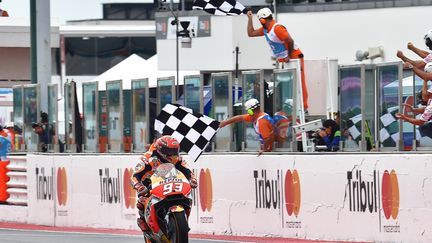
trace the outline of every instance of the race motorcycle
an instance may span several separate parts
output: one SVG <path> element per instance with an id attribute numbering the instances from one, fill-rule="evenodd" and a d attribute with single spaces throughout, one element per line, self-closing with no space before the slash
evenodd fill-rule
<path id="1" fill-rule="evenodd" d="M 144 203 L 144 218 L 152 232 L 144 232 L 144 238 L 146 242 L 157 243 L 161 242 L 166 243 L 187 243 L 189 230 L 188 221 L 188 217 L 191 209 L 192 199 L 191 187 L 187 178 L 170 163 L 166 163 L 158 166 L 153 174 L 150 178 L 151 181 L 149 195 L 150 195 Z"/>

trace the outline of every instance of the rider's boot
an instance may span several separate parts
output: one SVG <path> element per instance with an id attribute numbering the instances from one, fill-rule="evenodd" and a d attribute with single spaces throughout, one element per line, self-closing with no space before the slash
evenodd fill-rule
<path id="1" fill-rule="evenodd" d="M 150 230 L 149 226 L 148 225 L 145 221 L 145 220 L 141 218 L 137 218 L 137 223 L 139 227 L 142 231 L 143 232 L 149 232 Z"/>

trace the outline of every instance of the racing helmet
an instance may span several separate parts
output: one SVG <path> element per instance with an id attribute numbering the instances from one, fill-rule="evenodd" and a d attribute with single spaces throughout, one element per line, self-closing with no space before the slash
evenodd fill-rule
<path id="1" fill-rule="evenodd" d="M 252 111 L 258 107 L 260 107 L 260 104 L 258 100 L 254 98 L 250 99 L 245 102 L 245 110 L 246 110 L 248 114 L 252 116 L 255 113 Z"/>
<path id="2" fill-rule="evenodd" d="M 426 46 L 428 46 L 429 49 L 432 50 L 432 28 L 431 30 L 427 31 L 424 37 L 425 42 Z"/>
<path id="3" fill-rule="evenodd" d="M 168 162 L 173 164 L 177 163 L 179 156 L 180 144 L 174 137 L 166 135 L 167 136 L 163 136 L 156 140 L 155 145 L 156 152 L 157 152 L 162 159 L 167 161 Z"/>
<path id="4" fill-rule="evenodd" d="M 257 15 L 258 19 L 265 18 L 263 19 L 267 18 L 272 15 L 272 11 L 268 8 L 264 8 L 260 9 L 257 13 Z"/>

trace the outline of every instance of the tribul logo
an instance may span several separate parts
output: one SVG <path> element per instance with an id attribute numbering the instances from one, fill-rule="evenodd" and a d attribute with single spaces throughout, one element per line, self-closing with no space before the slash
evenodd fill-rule
<path id="1" fill-rule="evenodd" d="M 54 200 L 54 168 L 52 167 L 48 168 L 44 167 L 36 167 L 35 170 L 36 182 L 36 186 L 37 200 Z"/>
<path id="2" fill-rule="evenodd" d="M 58 204 L 62 206 L 66 206 L 68 193 L 67 190 L 67 176 L 66 169 L 63 167 L 59 167 L 57 170 L 57 198 Z"/>
<path id="3" fill-rule="evenodd" d="M 136 193 L 135 189 L 131 186 L 130 181 L 130 179 L 133 174 L 133 169 L 131 168 L 126 168 L 124 171 L 123 182 L 124 200 L 126 208 L 135 208 L 136 194 Z"/>
<path id="4" fill-rule="evenodd" d="M 120 182 L 122 181 L 121 174 L 122 176 L 121 169 L 119 168 L 114 170 L 114 174 L 112 171 L 114 169 L 107 168 L 103 169 L 99 169 L 100 185 L 100 197 L 101 203 L 115 204 L 119 204 L 121 200 L 120 185 L 121 187 Z"/>
<path id="5" fill-rule="evenodd" d="M 300 211 L 301 197 L 300 183 L 300 179 L 297 170 L 293 170 L 292 173 L 290 169 L 286 172 L 285 179 L 285 204 L 289 217 L 293 214 L 297 217 Z"/>
<path id="6" fill-rule="evenodd" d="M 398 215 L 399 209 L 399 190 L 398 179 L 395 171 L 393 169 L 390 173 L 386 170 L 385 170 L 382 177 L 382 205 L 384 214 L 386 219 L 390 219 L 390 216 L 392 219 L 396 219 Z"/>
<path id="7" fill-rule="evenodd" d="M 263 169 L 259 171 L 254 169 L 253 175 L 255 182 L 255 190 L 256 208 L 275 210 L 275 209 L 279 210 L 283 207 L 282 196 L 282 182 L 283 174 L 282 170 L 275 170 L 277 171 Z"/>
<path id="8" fill-rule="evenodd" d="M 199 191 L 199 196 L 201 208 L 203 212 L 207 211 L 210 212 L 212 207 L 213 192 L 212 189 L 212 180 L 210 171 L 207 167 L 207 169 L 202 169 L 200 170 L 199 179 L 199 187 L 198 185 Z"/>

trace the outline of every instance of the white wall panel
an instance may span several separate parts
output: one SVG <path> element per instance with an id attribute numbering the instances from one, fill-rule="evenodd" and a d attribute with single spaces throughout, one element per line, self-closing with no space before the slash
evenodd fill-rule
<path id="1" fill-rule="evenodd" d="M 258 157 L 254 154 L 203 155 L 197 162 L 190 165 L 196 174 L 200 186 L 194 192 L 194 204 L 189 221 L 193 233 L 227 234 L 245 236 L 274 236 L 329 240 L 381 241 L 404 242 L 432 242 L 432 226 L 429 221 L 432 216 L 432 184 L 429 179 L 432 169 L 432 158 L 427 154 L 331 154 L 317 153 L 306 155 L 265 155 Z M 131 200 L 126 199 L 130 188 L 126 168 L 132 169 L 140 156 L 136 155 L 62 156 L 28 155 L 29 173 L 29 214 L 28 223 L 49 225 L 135 229 L 136 211 Z M 54 170 L 54 179 L 55 197 L 48 200 L 37 198 L 35 169 L 39 168 L 39 179 L 43 168 L 45 177 L 52 175 L 48 171 Z M 67 175 L 67 201 L 62 201 L 64 205 L 59 205 L 58 192 L 62 189 L 58 174 L 59 168 L 65 170 Z"/>

